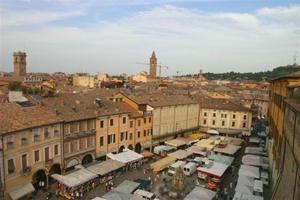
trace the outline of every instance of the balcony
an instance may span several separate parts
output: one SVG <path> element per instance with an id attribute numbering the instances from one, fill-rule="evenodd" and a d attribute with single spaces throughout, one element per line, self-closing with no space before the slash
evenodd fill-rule
<path id="1" fill-rule="evenodd" d="M 26 137 L 22 138 L 21 139 L 21 145 L 25 145 L 28 144 L 28 138 Z"/>
<path id="2" fill-rule="evenodd" d="M 22 168 L 20 172 L 21 176 L 27 176 L 31 171 L 31 166 L 27 166 L 27 167 L 23 169 Z"/>
<path id="3" fill-rule="evenodd" d="M 46 139 L 50 138 L 50 132 L 44 132 L 44 139 Z"/>
<path id="4" fill-rule="evenodd" d="M 59 135 L 59 130 L 54 130 L 54 137 L 58 137 Z"/>
<path id="5" fill-rule="evenodd" d="M 51 165 L 53 163 L 53 159 L 49 159 L 44 161 L 44 165 L 47 166 Z"/>
<path id="6" fill-rule="evenodd" d="M 40 135 L 34 135 L 34 142 L 36 142 L 40 141 Z"/>
<path id="7" fill-rule="evenodd" d="M 96 134 L 96 130 L 94 129 L 90 129 L 92 130 L 87 130 L 74 133 L 71 133 L 65 134 L 65 140 L 67 140 L 65 141 L 74 139 L 84 137 L 91 135 L 95 135 Z"/>
<path id="8" fill-rule="evenodd" d="M 7 142 L 7 149 L 13 149 L 14 147 L 14 141 L 11 141 Z"/>

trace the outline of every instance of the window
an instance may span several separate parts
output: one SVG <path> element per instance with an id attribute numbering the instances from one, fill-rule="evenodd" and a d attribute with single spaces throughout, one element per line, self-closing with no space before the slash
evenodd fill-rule
<path id="1" fill-rule="evenodd" d="M 225 126 L 225 121 L 222 121 L 222 126 Z"/>
<path id="2" fill-rule="evenodd" d="M 130 124 L 130 128 L 134 127 L 133 126 L 133 121 L 131 119 Z"/>
<path id="3" fill-rule="evenodd" d="M 151 135 L 151 129 L 148 129 L 148 135 Z"/>
<path id="4" fill-rule="evenodd" d="M 44 139 L 46 139 L 50 138 L 50 132 L 48 127 L 45 127 L 44 130 Z"/>
<path id="5" fill-rule="evenodd" d="M 207 115 L 207 113 L 205 111 L 204 114 L 205 118 Z"/>
<path id="6" fill-rule="evenodd" d="M 109 144 L 115 143 L 115 134 L 112 134 L 108 135 L 108 144 Z"/>
<path id="7" fill-rule="evenodd" d="M 221 118 L 227 118 L 227 114 L 223 114 L 222 113 Z"/>
<path id="8" fill-rule="evenodd" d="M 40 150 L 35 150 L 34 153 L 34 159 L 35 163 L 40 161 Z"/>
<path id="9" fill-rule="evenodd" d="M 206 119 L 204 119 L 203 122 L 204 125 L 206 125 Z"/>
<path id="10" fill-rule="evenodd" d="M 144 138 L 147 134 L 147 130 L 144 130 Z"/>
<path id="11" fill-rule="evenodd" d="M 47 147 L 44 149 L 45 155 L 45 160 L 46 162 L 50 160 L 50 153 L 49 149 L 51 148 Z"/>
<path id="12" fill-rule="evenodd" d="M 244 122 L 243 124 L 243 128 L 246 128 L 246 123 Z"/>
<path id="13" fill-rule="evenodd" d="M 173 124 L 171 122 L 169 125 L 168 132 L 172 132 L 172 128 Z"/>
<path id="14" fill-rule="evenodd" d="M 140 131 L 137 132 L 137 137 L 140 138 Z"/>
<path id="15" fill-rule="evenodd" d="M 126 117 L 123 117 L 122 122 L 123 120 L 123 124 L 126 124 Z"/>
<path id="16" fill-rule="evenodd" d="M 90 120 L 90 129 L 95 129 L 95 121 L 94 120 Z"/>
<path id="17" fill-rule="evenodd" d="M 65 127 L 65 134 L 70 134 L 70 124 L 66 124 Z"/>
<path id="18" fill-rule="evenodd" d="M 74 133 L 80 132 L 79 131 L 79 123 L 77 122 L 75 123 L 74 124 Z"/>
<path id="19" fill-rule="evenodd" d="M 213 117 L 216 117 L 216 113 L 213 113 Z"/>
<path id="20" fill-rule="evenodd" d="M 87 121 L 83 121 L 82 124 L 82 131 L 88 130 L 87 129 Z"/>
<path id="21" fill-rule="evenodd" d="M 82 139 L 81 144 L 81 149 L 86 149 L 87 147 L 87 140 L 86 139 Z"/>
<path id="22" fill-rule="evenodd" d="M 150 116 L 148 122 L 151 123 L 151 118 Z"/>
<path id="23" fill-rule="evenodd" d="M 13 136 L 7 136 L 6 139 L 7 149 L 11 149 L 14 148 L 14 140 Z"/>
<path id="24" fill-rule="evenodd" d="M 247 115 L 244 115 L 243 119 L 246 120 L 247 119 Z"/>
<path id="25" fill-rule="evenodd" d="M 65 146 L 64 151 L 66 154 L 69 153 L 69 143 L 66 143 Z"/>
<path id="26" fill-rule="evenodd" d="M 236 115 L 234 113 L 232 118 L 235 119 L 236 117 Z"/>
<path id="27" fill-rule="evenodd" d="M 55 156 L 59 155 L 59 145 L 57 144 L 55 145 L 54 146 L 54 154 Z"/>
<path id="28" fill-rule="evenodd" d="M 212 123 L 212 125 L 215 125 L 215 120 L 213 120 Z"/>
<path id="29" fill-rule="evenodd" d="M 21 145 L 24 145 L 28 143 L 28 139 L 27 132 L 22 132 L 20 135 Z"/>
<path id="30" fill-rule="evenodd" d="M 179 129 L 179 123 L 176 123 L 175 127 L 175 131 L 178 131 Z"/>
<path id="31" fill-rule="evenodd" d="M 92 137 L 90 137 L 90 147 L 94 147 L 94 138 Z"/>
<path id="32" fill-rule="evenodd" d="M 131 131 L 130 135 L 130 139 L 131 141 L 133 137 L 133 133 Z"/>
<path id="33" fill-rule="evenodd" d="M 114 126 L 114 119 L 110 119 L 110 126 Z"/>
<path id="34" fill-rule="evenodd" d="M 125 132 L 121 132 L 121 141 L 127 140 L 127 131 Z"/>
<path id="35" fill-rule="evenodd" d="M 100 120 L 100 128 L 104 128 L 104 120 Z"/>
<path id="36" fill-rule="evenodd" d="M 9 174 L 10 174 L 14 172 L 15 170 L 15 168 L 14 159 L 9 159 L 8 161 L 7 159 L 8 173 Z"/>
<path id="37" fill-rule="evenodd" d="M 55 137 L 59 136 L 59 125 L 54 125 L 54 135 Z"/>
<path id="38" fill-rule="evenodd" d="M 141 120 L 139 118 L 138 122 L 138 126 L 141 126 Z"/>
<path id="39" fill-rule="evenodd" d="M 144 118 L 144 124 L 148 123 L 147 122 L 147 118 Z"/>
<path id="40" fill-rule="evenodd" d="M 100 146 L 104 146 L 104 136 L 101 136 L 100 139 Z"/>
<path id="41" fill-rule="evenodd" d="M 78 141 L 75 141 L 74 144 L 74 152 L 78 151 Z"/>
<path id="42" fill-rule="evenodd" d="M 232 122 L 232 126 L 235 127 L 235 122 Z"/>

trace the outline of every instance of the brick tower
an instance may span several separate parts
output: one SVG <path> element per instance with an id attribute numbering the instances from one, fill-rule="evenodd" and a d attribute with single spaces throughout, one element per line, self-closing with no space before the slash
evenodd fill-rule
<path id="1" fill-rule="evenodd" d="M 154 76 L 155 78 L 156 76 L 157 63 L 157 59 L 154 50 L 150 59 L 150 75 Z"/>
<path id="2" fill-rule="evenodd" d="M 26 76 L 26 56 L 27 56 L 25 52 L 18 51 L 20 52 L 14 52 L 13 56 L 14 60 L 13 65 L 14 63 L 14 75 L 17 76 Z"/>

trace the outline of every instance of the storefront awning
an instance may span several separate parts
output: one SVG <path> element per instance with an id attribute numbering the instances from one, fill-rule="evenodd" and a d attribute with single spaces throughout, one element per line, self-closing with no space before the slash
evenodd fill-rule
<path id="1" fill-rule="evenodd" d="M 34 191 L 35 190 L 32 184 L 33 183 L 29 183 L 25 184 L 8 192 L 10 196 L 13 199 L 11 200 L 16 200 L 21 198 Z"/>
<path id="2" fill-rule="evenodd" d="M 69 162 L 67 165 L 67 168 L 75 166 L 79 164 L 78 160 L 77 159 L 73 159 L 70 161 Z"/>

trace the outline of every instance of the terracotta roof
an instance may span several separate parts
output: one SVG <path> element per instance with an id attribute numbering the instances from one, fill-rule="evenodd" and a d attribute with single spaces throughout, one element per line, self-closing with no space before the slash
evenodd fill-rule
<path id="1" fill-rule="evenodd" d="M 20 130 L 27 129 L 27 128 L 40 126 L 50 124 L 61 122 L 63 121 L 62 119 L 54 114 L 54 112 L 50 112 L 46 109 L 42 107 L 38 106 L 27 107 L 23 107 L 15 103 L 8 103 L 6 104 L 0 104 L 0 132 L 1 134 Z"/>
<path id="2" fill-rule="evenodd" d="M 128 113 L 128 110 L 124 109 L 119 102 L 114 102 L 105 98 L 109 95 L 103 90 L 97 90 L 83 94 L 61 94 L 57 97 L 53 97 L 38 101 L 32 99 L 30 100 L 37 103 L 41 102 L 42 106 L 53 112 L 54 112 L 55 108 L 58 112 L 58 116 L 68 122 L 94 118 L 100 116 L 105 116 L 109 115 L 116 114 Z M 97 98 L 101 99 L 101 108 L 95 101 L 96 97 Z"/>
<path id="3" fill-rule="evenodd" d="M 241 105 L 235 103 L 229 100 L 220 99 L 206 98 L 202 98 L 200 102 L 200 107 L 203 108 L 213 109 L 224 110 L 241 111 L 248 112 L 252 112 L 252 110 L 248 108 Z"/>
<path id="4" fill-rule="evenodd" d="M 131 106 L 127 103 L 123 101 L 119 103 L 121 104 L 121 106 L 129 112 L 131 113 L 130 116 L 135 117 L 142 116 L 142 114 L 137 111 L 139 110 L 137 110 Z"/>

